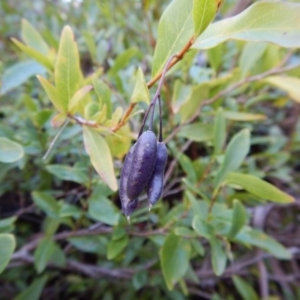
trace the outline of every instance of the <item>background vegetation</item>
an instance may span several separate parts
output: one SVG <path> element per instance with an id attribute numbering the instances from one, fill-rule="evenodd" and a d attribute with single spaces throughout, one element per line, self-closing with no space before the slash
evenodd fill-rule
<path id="1" fill-rule="evenodd" d="M 121 294 L 123 299 L 292 299 L 300 299 L 299 179 L 300 129 L 300 55 L 300 1 L 236 1 L 172 0 L 86 1 L 9 0 L 0 2 L 0 56 L 1 60 L 0 121 L 0 299 L 117 299 Z M 167 59 L 177 53 L 162 89 L 164 137 L 169 153 L 163 197 L 149 212 L 146 197 L 142 196 L 129 226 L 121 211 L 117 187 L 123 159 L 137 135 L 145 109 L 149 103 Z"/>

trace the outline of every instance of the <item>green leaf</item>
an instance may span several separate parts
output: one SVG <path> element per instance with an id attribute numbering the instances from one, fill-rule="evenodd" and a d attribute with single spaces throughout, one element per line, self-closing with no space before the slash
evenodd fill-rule
<path id="1" fill-rule="evenodd" d="M 181 226 L 183 227 L 175 227 L 174 230 L 174 234 L 178 236 L 187 237 L 191 237 L 196 236 L 195 231 L 194 231 L 189 228 L 185 227 Z"/>
<path id="2" fill-rule="evenodd" d="M 266 115 L 258 114 L 247 113 L 241 112 L 229 111 L 225 111 L 224 114 L 226 119 L 230 120 L 239 121 L 249 122 L 250 121 L 257 121 L 264 120 L 268 117 Z"/>
<path id="3" fill-rule="evenodd" d="M 60 98 L 59 98 L 56 87 L 55 87 L 46 79 L 41 76 L 38 75 L 37 77 L 44 89 L 47 95 L 52 103 L 58 111 L 63 112 L 67 112 L 67 110 Z"/>
<path id="4" fill-rule="evenodd" d="M 192 90 L 189 99 L 184 99 L 184 103 L 181 105 L 179 113 L 180 113 L 180 122 L 182 123 L 186 121 L 195 114 L 195 113 L 199 108 L 200 104 L 206 99 L 209 97 L 209 93 L 211 88 L 213 88 L 212 83 L 214 82 L 212 81 L 208 82 L 203 82 L 192 87 Z"/>
<path id="5" fill-rule="evenodd" d="M 267 2 L 259 2 L 255 3 L 238 15 L 212 24 L 202 35 L 198 37 L 192 47 L 198 49 L 206 49 L 214 47 L 221 43 L 230 40 L 240 40 L 256 42 L 268 42 L 276 44 L 283 47 L 292 48 L 300 48 L 300 20 L 299 16 L 300 12 L 300 3 L 278 2 L 265 1 Z"/>
<path id="6" fill-rule="evenodd" d="M 132 96 L 130 101 L 131 103 L 135 103 L 143 101 L 147 103 L 148 105 L 150 102 L 150 96 L 146 81 L 145 82 L 144 74 L 141 68 L 139 68 L 136 75 L 136 79 L 134 88 Z"/>
<path id="7" fill-rule="evenodd" d="M 218 1 L 206 0 L 193 0 L 193 13 L 194 33 L 195 37 L 199 36 L 207 27 L 211 22 L 214 18 L 217 12 L 218 8 Z"/>
<path id="8" fill-rule="evenodd" d="M 113 259 L 123 252 L 123 251 L 127 245 L 129 240 L 127 235 L 126 235 L 121 238 L 116 240 L 113 240 L 113 239 L 109 241 L 107 249 L 107 258 L 110 259 L 108 260 Z"/>
<path id="9" fill-rule="evenodd" d="M 216 115 L 214 125 L 213 135 L 214 139 L 214 154 L 217 155 L 221 153 L 226 139 L 226 122 L 223 109 L 221 108 L 219 108 Z"/>
<path id="10" fill-rule="evenodd" d="M 82 76 L 80 68 L 79 60 L 79 56 L 77 47 L 72 30 L 69 26 L 65 26 L 63 30 L 61 35 L 58 53 L 56 62 L 55 67 L 55 83 L 57 91 L 58 98 L 65 111 L 67 111 L 69 102 L 72 97 L 78 89 Z"/>
<path id="11" fill-rule="evenodd" d="M 268 45 L 267 43 L 247 43 L 243 49 L 239 61 L 242 77 L 247 77 L 245 76 L 250 75 L 252 70 L 256 65 L 262 57 L 266 50 Z"/>
<path id="12" fill-rule="evenodd" d="M 38 74 L 44 74 L 45 72 L 45 68 L 38 63 L 34 61 L 30 60 L 30 61 L 19 62 L 6 69 L 2 76 L 1 81 L 2 79 L 2 87 L 0 84 L 0 95 L 2 95 L 26 82 L 30 77 L 35 75 Z"/>
<path id="13" fill-rule="evenodd" d="M 49 276 L 44 275 L 44 276 L 37 279 L 33 281 L 34 282 L 30 285 L 13 299 L 16 300 L 29 300 L 27 299 L 34 300 L 39 300 L 42 293 L 44 287 L 47 281 L 48 277 Z"/>
<path id="14" fill-rule="evenodd" d="M 125 50 L 125 51 L 118 55 L 114 62 L 114 65 L 109 69 L 108 73 L 111 74 L 115 74 L 120 70 L 124 68 L 129 64 L 131 59 L 136 56 L 139 52 L 139 49 L 135 47 L 132 47 Z"/>
<path id="15" fill-rule="evenodd" d="M 46 169 L 52 174 L 63 180 L 69 181 L 73 181 L 82 184 L 87 183 L 89 179 L 88 178 L 85 172 L 84 172 L 77 168 L 72 167 L 65 165 L 60 165 L 56 164 L 58 165 L 50 165 L 46 166 Z"/>
<path id="16" fill-rule="evenodd" d="M 54 217 L 56 217 L 58 213 L 59 209 L 59 205 L 57 201 L 52 197 L 47 194 L 41 192 L 35 191 L 33 192 L 32 193 L 32 197 L 35 204 L 44 212 L 48 215 Z"/>
<path id="17" fill-rule="evenodd" d="M 76 107 L 79 103 L 93 87 L 92 85 L 87 85 L 75 92 L 75 93 L 70 100 L 69 104 L 68 105 L 68 110 L 70 113 L 74 113 L 76 108 Z"/>
<path id="18" fill-rule="evenodd" d="M 179 131 L 178 136 L 182 137 L 198 142 L 208 141 L 212 139 L 213 137 L 213 126 L 210 124 L 204 124 L 200 122 L 197 122 L 190 125 L 185 126 Z"/>
<path id="19" fill-rule="evenodd" d="M 215 237 L 211 237 L 209 241 L 210 242 L 211 250 L 211 257 L 213 270 L 216 275 L 219 276 L 223 274 L 225 270 L 227 259 L 226 254 L 223 248 L 222 241 L 219 239 Z"/>
<path id="20" fill-rule="evenodd" d="M 241 186 L 247 191 L 257 197 L 274 202 L 281 203 L 289 203 L 294 202 L 294 198 L 280 190 L 276 187 L 265 181 L 252 175 L 237 173 L 229 173 L 225 180 L 226 184 L 230 183 Z"/>
<path id="21" fill-rule="evenodd" d="M 172 104 L 172 109 L 174 113 L 175 114 L 179 112 L 181 107 L 191 98 L 192 91 L 192 87 L 188 85 L 184 85 L 181 80 L 176 79 L 173 85 Z"/>
<path id="22" fill-rule="evenodd" d="M 47 57 L 41 53 L 30 47 L 25 45 L 17 40 L 13 38 L 12 37 L 12 42 L 24 53 L 30 57 L 35 60 L 42 65 L 51 72 L 53 72 L 54 68 L 54 66 L 51 60 Z"/>
<path id="23" fill-rule="evenodd" d="M 94 220 L 103 222 L 103 223 L 114 226 L 118 224 L 120 215 L 110 200 L 100 195 L 93 195 L 89 200 L 89 205 L 88 212 L 89 214 Z"/>
<path id="24" fill-rule="evenodd" d="M 238 233 L 234 239 L 236 243 L 237 242 L 247 245 L 252 245 L 263 249 L 267 251 L 279 259 L 290 259 L 291 255 L 287 249 L 282 245 L 271 237 L 260 231 L 246 226 Z"/>
<path id="25" fill-rule="evenodd" d="M 112 111 L 111 91 L 109 87 L 108 87 L 106 83 L 98 79 L 97 78 L 96 74 L 94 77 L 93 75 L 93 85 L 96 93 L 98 97 L 100 109 L 101 108 L 106 104 L 107 108 L 107 113 L 104 115 L 108 118 L 110 118 Z"/>
<path id="26" fill-rule="evenodd" d="M 133 277 L 133 281 L 132 279 L 133 287 L 136 289 L 134 290 L 138 290 L 145 286 L 148 282 L 148 275 L 146 270 L 141 270 L 143 271 L 136 272 L 134 276 Z"/>
<path id="27" fill-rule="evenodd" d="M 295 101 L 299 103 L 300 103 L 300 93 L 299 89 L 300 83 L 300 79 L 295 77 L 287 76 L 270 76 L 263 80 L 266 82 L 276 87 L 277 87 L 287 93 L 290 98 Z"/>
<path id="28" fill-rule="evenodd" d="M 171 55 L 176 53 L 182 49 L 192 37 L 194 29 L 192 15 L 193 5 L 193 1 L 179 0 L 173 0 L 166 9 L 163 14 L 160 20 L 158 28 L 158 36 L 152 66 L 152 78 L 163 69 L 167 61 Z"/>
<path id="29" fill-rule="evenodd" d="M 259 300 L 259 297 L 251 285 L 249 284 L 244 280 L 238 276 L 234 275 L 232 278 L 235 286 L 237 290 L 243 299 L 244 300 Z"/>
<path id="30" fill-rule="evenodd" d="M 0 234 L 0 246 L 1 244 L 0 251 L 0 273 L 2 273 L 4 269 L 5 269 L 9 262 L 12 254 L 14 251 L 16 244 L 14 236 L 10 234 L 5 234 Z"/>
<path id="31" fill-rule="evenodd" d="M 2 137 L 0 137 L 0 162 L 9 163 L 15 162 L 24 156 L 24 151 L 21 145 L 9 139 Z"/>
<path id="32" fill-rule="evenodd" d="M 232 221 L 230 229 L 229 234 L 228 233 L 229 238 L 233 238 L 244 226 L 247 218 L 247 214 L 245 209 L 244 207 L 239 200 L 235 199 L 233 205 L 233 210 Z"/>
<path id="33" fill-rule="evenodd" d="M 90 157 L 92 163 L 97 172 L 102 179 L 113 191 L 117 191 L 117 183 L 114 171 L 114 168 L 110 150 L 105 140 L 93 129 L 83 125 L 83 136 L 85 148 Z"/>
<path id="34" fill-rule="evenodd" d="M 213 233 L 213 228 L 207 221 L 207 220 L 202 219 L 200 216 L 196 215 L 193 219 L 192 227 L 199 235 L 205 237 L 206 239 L 210 239 L 212 237 Z"/>
<path id="35" fill-rule="evenodd" d="M 99 236 L 82 236 L 69 238 L 68 240 L 73 246 L 81 251 L 89 253 L 99 253 L 102 251 L 100 250 L 104 248 L 103 239 L 103 237 Z"/>
<path id="36" fill-rule="evenodd" d="M 196 239 L 192 239 L 191 242 L 191 244 L 193 248 L 197 253 L 198 255 L 203 256 L 204 256 L 205 252 L 205 250 L 203 246 L 200 242 L 200 241 Z"/>
<path id="37" fill-rule="evenodd" d="M 7 218 L 0 220 L 0 230 L 4 229 L 8 227 L 12 227 L 17 219 L 17 217 L 10 217 L 8 218 Z"/>
<path id="38" fill-rule="evenodd" d="M 180 237 L 173 234 L 170 234 L 166 239 L 160 251 L 160 261 L 163 274 L 168 290 L 172 290 L 174 286 L 185 274 L 189 266 L 189 259 L 190 247 L 187 241 L 185 241 Z"/>
<path id="39" fill-rule="evenodd" d="M 26 19 L 22 19 L 21 26 L 21 36 L 26 45 L 47 56 L 49 53 L 49 48 L 47 44 L 41 35 Z"/>
<path id="40" fill-rule="evenodd" d="M 55 250 L 55 244 L 53 240 L 48 238 L 43 238 L 39 243 L 39 244 L 34 253 L 34 263 L 37 273 L 41 273 L 46 267 Z"/>
<path id="41" fill-rule="evenodd" d="M 248 129 L 243 129 L 231 139 L 226 150 L 225 157 L 220 169 L 217 174 L 215 180 L 214 184 L 216 189 L 217 190 L 220 185 L 225 178 L 228 173 L 235 170 L 239 168 L 242 163 L 247 155 L 249 151 L 250 145 L 250 133 Z"/>

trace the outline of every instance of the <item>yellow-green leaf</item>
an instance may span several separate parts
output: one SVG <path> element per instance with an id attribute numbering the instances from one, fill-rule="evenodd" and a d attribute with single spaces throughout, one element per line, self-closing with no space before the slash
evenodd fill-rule
<path id="1" fill-rule="evenodd" d="M 247 174 L 235 173 L 229 173 L 225 180 L 226 184 L 230 183 L 241 186 L 247 191 L 257 197 L 274 202 L 281 203 L 289 203 L 294 202 L 294 198 L 286 193 L 280 190 L 276 187 L 265 181 L 252 175 Z"/>
<path id="2" fill-rule="evenodd" d="M 195 37 L 196 37 L 204 31 L 214 18 L 217 12 L 219 5 L 219 1 L 215 0 L 194 0 L 193 3 L 193 13 L 194 29 L 194 33 Z"/>
<path id="3" fill-rule="evenodd" d="M 54 67 L 52 61 L 47 57 L 43 54 L 36 50 L 30 47 L 25 45 L 16 39 L 12 38 L 13 43 L 23 52 L 41 64 L 45 67 L 52 72 L 54 69 Z"/>
<path id="4" fill-rule="evenodd" d="M 0 246 L 1 244 L 0 251 L 0 274 L 4 270 L 9 262 L 9 261 L 14 250 L 16 245 L 14 236 L 10 234 L 0 234 Z"/>
<path id="5" fill-rule="evenodd" d="M 147 103 L 148 105 L 150 102 L 150 96 L 149 92 L 145 79 L 143 72 L 141 68 L 138 68 L 138 71 L 137 71 L 135 84 L 132 96 L 131 97 L 131 102 L 134 103 L 140 102 L 143 101 Z"/>
<path id="6" fill-rule="evenodd" d="M 247 121 L 245 122 L 252 121 L 257 121 L 264 120 L 268 117 L 266 115 L 258 114 L 247 113 L 241 112 L 230 111 L 226 111 L 225 113 L 224 111 L 225 118 L 229 120 L 240 121 Z"/>
<path id="7" fill-rule="evenodd" d="M 291 99 L 299 103 L 300 103 L 300 79 L 295 77 L 287 76 L 270 76 L 264 80 L 274 86 L 279 87 L 277 88 L 281 89 L 287 93 Z"/>
<path id="8" fill-rule="evenodd" d="M 247 9 L 238 15 L 215 23 L 208 27 L 204 33 L 198 37 L 192 47 L 198 49 L 206 49 L 214 47 L 221 43 L 230 40 L 240 40 L 256 42 L 270 42 L 286 48 L 293 48 L 300 47 L 300 4 L 298 3 L 270 1 L 256 2 Z"/>
<path id="9" fill-rule="evenodd" d="M 46 79 L 39 75 L 37 75 L 37 77 L 44 89 L 47 95 L 51 101 L 52 103 L 59 112 L 67 112 L 67 111 L 61 100 L 58 96 L 57 89 Z"/>
<path id="10" fill-rule="evenodd" d="M 117 183 L 114 170 L 113 162 L 110 150 L 105 140 L 98 133 L 95 129 L 87 127 L 88 126 L 83 126 L 83 135 L 85 148 L 90 157 L 91 162 L 99 175 L 102 179 L 113 191 L 117 191 Z"/>
<path id="11" fill-rule="evenodd" d="M 47 44 L 41 35 L 26 19 L 22 19 L 21 26 L 21 34 L 22 38 L 26 45 L 47 56 L 49 52 L 49 48 Z"/>
<path id="12" fill-rule="evenodd" d="M 77 47 L 72 30 L 69 26 L 65 26 L 63 30 L 61 35 L 58 54 L 57 59 L 55 66 L 55 83 L 57 91 L 58 98 L 65 111 L 68 109 L 68 104 L 70 100 L 75 93 L 78 89 L 82 76 L 80 68 L 79 59 L 79 55 Z"/>
<path id="13" fill-rule="evenodd" d="M 78 104 L 91 89 L 93 89 L 93 86 L 91 85 L 87 85 L 75 92 L 75 93 L 70 100 L 69 104 L 68 105 L 68 109 L 70 113 L 73 113 L 76 108 L 76 107 Z"/>
<path id="14" fill-rule="evenodd" d="M 193 1 L 179 0 L 173 0 L 164 12 L 160 20 L 158 28 L 158 36 L 152 66 L 152 75 L 153 77 L 162 70 L 170 56 L 181 50 L 187 43 L 193 35 L 194 28 L 193 23 L 192 15 L 193 5 Z"/>

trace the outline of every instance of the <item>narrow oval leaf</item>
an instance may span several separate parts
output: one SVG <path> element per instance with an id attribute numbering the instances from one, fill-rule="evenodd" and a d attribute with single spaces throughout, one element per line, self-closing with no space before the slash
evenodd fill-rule
<path id="1" fill-rule="evenodd" d="M 41 273 L 46 267 L 52 256 L 55 250 L 55 244 L 52 239 L 47 238 L 43 238 L 40 242 L 34 253 L 34 263 L 37 273 Z"/>
<path id="2" fill-rule="evenodd" d="M 192 15 L 193 5 L 193 1 L 179 0 L 173 0 L 164 12 L 160 20 L 158 28 L 158 36 L 152 66 L 152 77 L 153 77 L 162 70 L 170 56 L 181 50 L 187 43 L 193 35 L 194 28 L 193 23 Z"/>
<path id="3" fill-rule="evenodd" d="M 238 276 L 233 276 L 232 278 L 235 286 L 237 290 L 243 299 L 244 300 L 259 300 L 259 298 L 257 294 L 251 285 Z"/>
<path id="4" fill-rule="evenodd" d="M 119 213 L 114 206 L 111 201 L 110 201 L 106 198 L 100 195 L 98 197 L 94 196 L 89 199 L 89 205 L 88 212 L 89 214 L 94 220 L 102 222 L 105 224 L 111 225 L 113 226 L 118 224 L 120 215 Z"/>
<path id="5" fill-rule="evenodd" d="M 66 108 L 65 108 L 64 104 L 59 97 L 57 91 L 56 87 L 55 87 L 46 79 L 39 75 L 37 75 L 37 77 L 44 89 L 47 95 L 52 103 L 58 111 L 63 112 L 67 112 Z"/>
<path id="6" fill-rule="evenodd" d="M 199 122 L 189 125 L 185 126 L 179 131 L 178 136 L 179 136 L 198 142 L 200 142 L 212 140 L 213 136 L 213 126 L 210 124 L 206 124 Z"/>
<path id="7" fill-rule="evenodd" d="M 30 285 L 24 290 L 13 299 L 15 300 L 29 300 L 27 299 L 34 300 L 39 300 L 45 284 L 48 278 L 46 275 L 42 277 L 37 279 Z"/>
<path id="8" fill-rule="evenodd" d="M 233 238 L 243 227 L 245 224 L 247 218 L 247 214 L 245 208 L 241 203 L 239 200 L 235 199 L 234 201 L 233 208 L 232 221 L 230 229 L 229 234 L 228 233 L 229 238 Z"/>
<path id="9" fill-rule="evenodd" d="M 195 37 L 196 37 L 202 33 L 207 27 L 215 17 L 217 11 L 220 4 L 220 0 L 194 0 L 193 3 L 193 15 L 194 29 L 194 33 Z"/>
<path id="10" fill-rule="evenodd" d="M 24 151 L 21 145 L 9 139 L 2 137 L 0 137 L 0 162 L 9 163 L 15 162 L 24 156 Z"/>
<path id="11" fill-rule="evenodd" d="M 216 275 L 219 276 L 223 274 L 225 270 L 227 259 L 226 254 L 223 248 L 222 241 L 219 239 L 215 237 L 213 237 L 208 241 L 210 242 L 211 250 L 211 258 L 213 270 Z"/>
<path id="12" fill-rule="evenodd" d="M 70 100 L 77 90 L 82 77 L 79 61 L 79 56 L 77 47 L 72 30 L 69 26 L 65 26 L 63 30 L 61 35 L 59 47 L 58 54 L 55 66 L 55 83 L 58 97 L 59 101 L 64 108 L 65 112 L 68 108 L 68 104 Z"/>
<path id="13" fill-rule="evenodd" d="M 252 69 L 253 69 L 262 57 L 266 50 L 268 45 L 267 43 L 247 43 L 243 49 L 239 60 L 239 64 L 241 71 L 242 77 L 246 77 L 247 75 L 251 74 Z"/>
<path id="14" fill-rule="evenodd" d="M 264 81 L 269 83 L 272 85 L 281 89 L 287 93 L 291 99 L 299 103 L 300 103 L 300 88 L 299 90 L 300 84 L 300 79 L 295 77 L 287 76 L 269 76 L 271 77 L 267 77 Z"/>
<path id="15" fill-rule="evenodd" d="M 30 57 L 38 62 L 52 72 L 54 69 L 54 67 L 52 61 L 47 57 L 41 53 L 34 49 L 30 47 L 25 45 L 16 39 L 12 38 L 12 42 L 24 53 Z"/>
<path id="16" fill-rule="evenodd" d="M 70 100 L 68 107 L 68 111 L 71 113 L 74 113 L 74 110 L 78 104 L 84 97 L 89 91 L 93 89 L 93 86 L 91 85 L 87 85 L 75 92 L 75 93 Z"/>
<path id="17" fill-rule="evenodd" d="M 216 189 L 217 189 L 225 178 L 228 173 L 233 171 L 239 168 L 242 163 L 247 155 L 249 151 L 250 145 L 250 133 L 248 129 L 243 129 L 231 139 L 229 143 L 225 153 L 225 157 L 220 169 L 217 174 L 215 180 L 214 184 Z"/>
<path id="18" fill-rule="evenodd" d="M 116 240 L 111 239 L 108 244 L 107 247 L 107 257 L 110 261 L 110 259 L 114 259 L 116 257 L 120 254 L 121 254 L 127 245 L 129 241 L 127 234 L 126 236 Z"/>
<path id="19" fill-rule="evenodd" d="M 298 3 L 270 1 L 260 2 L 255 3 L 238 15 L 212 24 L 195 42 L 192 47 L 198 49 L 205 49 L 214 47 L 228 40 L 240 40 L 256 42 L 268 42 L 276 44 L 283 47 L 292 48 L 300 48 L 300 4 Z"/>
<path id="20" fill-rule="evenodd" d="M 53 217 L 57 216 L 57 215 L 59 211 L 59 205 L 57 201 L 54 198 L 47 194 L 42 192 L 35 191 L 33 192 L 32 193 L 32 198 L 35 204 L 44 212 L 48 215 Z"/>
<path id="21" fill-rule="evenodd" d="M 150 96 L 146 81 L 145 80 L 144 74 L 141 68 L 139 68 L 136 75 L 136 79 L 134 88 L 133 93 L 131 97 L 131 102 L 134 103 L 140 102 L 143 101 L 147 103 L 148 105 L 150 102 Z"/>
<path id="22" fill-rule="evenodd" d="M 264 120 L 268 117 L 266 115 L 258 114 L 247 113 L 241 112 L 230 111 L 226 111 L 225 113 L 224 111 L 225 118 L 229 120 L 240 121 L 248 122 L 249 121 L 257 121 Z"/>
<path id="23" fill-rule="evenodd" d="M 47 44 L 41 35 L 26 19 L 22 19 L 21 26 L 21 34 L 22 38 L 26 45 L 47 56 L 49 52 L 49 48 Z"/>
<path id="24" fill-rule="evenodd" d="M 10 90 L 19 86 L 26 82 L 30 77 L 35 75 L 38 74 L 44 74 L 46 71 L 44 67 L 40 64 L 35 61 L 31 60 L 27 61 L 21 62 L 19 62 L 11 66 L 5 70 L 3 74 L 1 79 L 2 81 L 2 86 L 0 86 L 0 95 L 2 95 L 6 93 Z"/>
<path id="25" fill-rule="evenodd" d="M 101 178 L 113 191 L 117 191 L 117 184 L 113 164 L 113 162 L 110 150 L 105 140 L 99 135 L 97 131 L 93 129 L 83 125 L 83 136 L 85 148 L 90 157 L 92 163 L 97 172 Z"/>
<path id="26" fill-rule="evenodd" d="M 289 251 L 281 244 L 271 237 L 267 235 L 263 232 L 246 226 L 238 233 L 234 239 L 235 242 L 238 242 L 247 245 L 252 245 L 258 247 L 267 251 L 273 255 L 274 256 L 280 259 L 290 259 L 291 255 Z"/>
<path id="27" fill-rule="evenodd" d="M 160 261 L 163 274 L 168 290 L 172 290 L 174 286 L 185 274 L 189 266 L 189 259 L 190 247 L 187 241 L 185 241 L 180 237 L 179 237 L 171 233 L 166 239 L 160 252 Z"/>
<path id="28" fill-rule="evenodd" d="M 222 152 L 222 149 L 224 145 L 226 138 L 226 122 L 223 109 L 221 108 L 219 108 L 216 115 L 214 125 L 214 130 L 213 134 L 214 138 L 214 154 L 217 155 Z"/>
<path id="29" fill-rule="evenodd" d="M 88 177 L 85 172 L 79 169 L 65 165 L 55 164 L 46 166 L 46 169 L 52 174 L 63 180 L 69 181 L 73 181 L 82 184 L 83 184 L 89 181 Z"/>
<path id="30" fill-rule="evenodd" d="M 212 237 L 213 233 L 213 228 L 207 221 L 196 215 L 193 220 L 192 226 L 195 231 L 200 235 L 206 238 L 206 239 L 210 239 Z"/>
<path id="31" fill-rule="evenodd" d="M 281 203 L 289 203 L 294 202 L 294 198 L 280 190 L 276 187 L 265 181 L 252 175 L 237 173 L 229 173 L 225 181 L 227 184 L 230 183 L 238 185 L 242 187 L 247 191 L 257 197 L 274 202 Z"/>
<path id="32" fill-rule="evenodd" d="M 10 234 L 0 234 L 0 246 L 1 244 L 0 251 L 0 272 L 1 274 L 6 267 L 9 262 L 10 259 L 12 254 L 14 251 L 16 245 L 14 236 Z"/>

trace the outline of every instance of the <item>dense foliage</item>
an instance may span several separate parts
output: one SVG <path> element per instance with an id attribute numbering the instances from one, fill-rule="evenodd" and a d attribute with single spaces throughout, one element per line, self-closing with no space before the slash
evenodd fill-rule
<path id="1" fill-rule="evenodd" d="M 296 1 L 241 1 L 203 0 L 85 1 L 10 0 L 0 2 L 0 75 L 0 299 L 115 299 L 121 297 L 127 299 L 273 299 L 300 299 L 299 181 L 300 125 L 300 4 Z M 161 87 L 163 134 L 168 153 L 162 198 L 148 211 L 147 195 L 143 194 L 129 224 L 122 212 L 118 190 L 121 169 L 126 154 L 137 137 L 145 111 L 150 103 L 163 72 L 169 70 Z M 154 133 L 159 132 L 159 114 L 157 108 L 154 118 Z"/>

